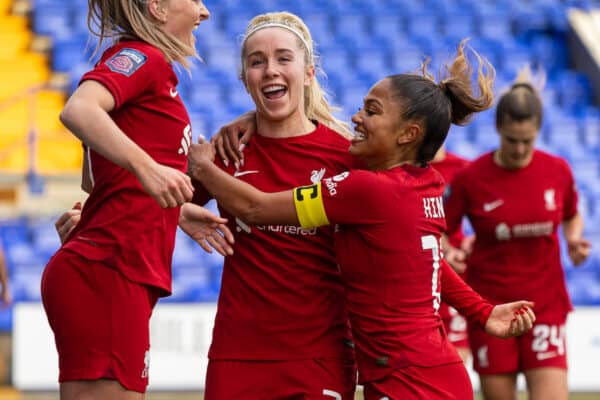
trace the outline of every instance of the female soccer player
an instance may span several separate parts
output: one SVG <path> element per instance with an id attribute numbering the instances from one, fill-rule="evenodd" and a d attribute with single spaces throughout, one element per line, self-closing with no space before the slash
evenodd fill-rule
<path id="1" fill-rule="evenodd" d="M 576 266 L 586 259 L 590 250 L 590 243 L 582 238 L 583 222 L 577 210 L 577 194 L 571 170 L 564 160 L 533 148 L 542 122 L 542 103 L 528 71 L 524 70 L 515 83 L 499 100 L 496 110 L 496 127 L 501 141 L 498 149 L 483 155 L 457 174 L 451 185 L 450 195 L 445 205 L 449 231 L 456 228 L 465 214 L 475 230 L 476 240 L 472 252 L 467 260 L 468 268 L 467 281 L 474 289 L 494 302 L 512 301 L 525 296 L 535 302 L 537 320 L 532 330 L 524 336 L 507 340 L 498 340 L 483 333 L 479 327 L 471 326 L 469 332 L 471 350 L 474 357 L 474 368 L 479 374 L 485 399 L 512 399 L 516 397 L 516 380 L 518 372 L 524 372 L 530 396 L 532 400 L 551 399 L 564 400 L 568 399 L 565 324 L 568 313 L 572 308 L 566 288 L 559 252 L 558 226 L 562 225 L 571 260 Z"/>
<path id="2" fill-rule="evenodd" d="M 467 329 L 467 323 L 464 317 L 457 312 L 454 308 L 443 302 L 442 301 L 439 312 L 450 341 L 454 346 L 465 363 L 470 357 Z M 450 184 L 456 173 L 468 165 L 468 160 L 446 150 L 445 146 L 442 145 L 431 161 L 431 165 L 441 174 L 447 186 Z M 457 248 L 469 249 L 472 243 L 473 235 L 465 236 L 461 225 L 456 231 L 446 238 L 451 244 Z M 448 258 L 448 254 L 445 254 L 445 258 L 456 271 L 461 274 L 465 272 L 464 268 L 457 269 L 457 265 L 464 265 L 464 261 L 460 259 L 460 263 L 452 263 Z M 447 198 L 447 190 L 443 196 Z"/>
<path id="3" fill-rule="evenodd" d="M 86 153 L 82 187 L 90 194 L 81 213 L 81 218 L 60 249 L 47 264 L 42 280 L 42 299 L 58 350 L 60 375 L 60 395 L 62 400 L 91 399 L 143 400 L 148 381 L 149 359 L 149 319 L 158 297 L 166 295 L 171 291 L 170 266 L 180 205 L 192 197 L 193 187 L 186 173 L 188 145 L 192 137 L 189 118 L 177 91 L 177 79 L 172 67 L 175 61 L 187 67 L 186 57 L 197 56 L 192 31 L 210 15 L 203 2 L 195 0 L 151 0 L 147 1 L 89 0 L 88 22 L 100 40 L 99 47 L 107 37 L 115 41 L 106 51 L 94 68 L 83 76 L 79 86 L 69 99 L 60 117 L 62 122 L 83 142 Z M 215 217 L 215 222 L 225 222 Z"/>
<path id="4" fill-rule="evenodd" d="M 396 75 L 385 78 L 373 87 L 365 99 L 363 108 L 353 117 L 356 135 L 351 144 L 349 153 L 361 159 L 369 169 L 346 171 L 326 179 L 315 179 L 312 184 L 281 192 L 277 186 L 265 187 L 266 193 L 233 177 L 213 164 L 214 150 L 211 145 L 193 145 L 190 154 L 190 171 L 193 177 L 201 181 L 223 207 L 238 217 L 245 228 L 263 230 L 273 227 L 307 233 L 326 225 L 335 225 L 335 249 L 345 289 L 345 298 L 356 349 L 360 381 L 365 387 L 365 399 L 395 398 L 464 399 L 473 397 L 470 380 L 462 361 L 446 337 L 438 312 L 442 289 L 452 297 L 464 284 L 441 259 L 440 238 L 445 226 L 442 198 L 444 184 L 440 175 L 427 164 L 445 139 L 451 122 L 464 124 L 472 113 L 489 108 L 492 102 L 493 69 L 488 65 L 488 74 L 484 74 L 481 63 L 478 73 L 480 97 L 471 96 L 470 69 L 461 43 L 457 57 L 449 69 L 449 77 L 438 84 L 423 69 L 423 75 Z M 524 301 L 493 307 L 474 294 L 462 291 L 461 301 L 465 315 L 479 322 L 489 333 L 504 337 L 521 333 L 530 328 L 535 318 L 530 308 L 532 303 Z M 263 89 L 264 107 L 274 113 L 285 108 L 280 99 L 287 94 L 285 85 L 270 77 L 281 76 L 262 72 L 265 80 L 256 86 Z M 261 102 L 257 102 L 257 135 L 253 136 L 245 151 L 245 170 L 272 174 L 272 170 L 258 169 L 253 160 L 253 140 L 262 130 Z M 263 69 L 268 72 L 272 59 L 267 57 L 256 61 L 265 63 Z M 285 168 L 292 170 L 297 165 L 286 163 Z M 312 253 L 311 247 L 304 247 L 303 252 Z M 315 299 L 306 296 L 305 302 L 310 303 Z M 298 279 L 296 275 L 289 275 L 289 279 Z"/>

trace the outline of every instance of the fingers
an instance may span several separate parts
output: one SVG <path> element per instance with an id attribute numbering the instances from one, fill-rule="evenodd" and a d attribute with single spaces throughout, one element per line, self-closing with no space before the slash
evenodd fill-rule
<path id="1" fill-rule="evenodd" d="M 237 170 L 240 166 L 240 158 L 238 154 L 239 142 L 238 137 L 237 139 L 237 134 L 228 134 L 224 136 L 224 145 L 226 156 L 233 164 Z"/>
<path id="2" fill-rule="evenodd" d="M 233 249 L 225 240 L 219 233 L 215 232 L 210 236 L 206 239 L 209 243 L 217 252 L 223 256 L 233 255 Z"/>
<path id="3" fill-rule="evenodd" d="M 532 309 L 528 307 L 523 307 L 514 313 L 514 317 L 511 323 L 510 332 L 512 336 L 517 336 L 522 334 L 528 331 L 532 328 L 535 321 L 535 315 Z"/>
<path id="4" fill-rule="evenodd" d="M 224 147 L 223 141 L 223 137 L 226 135 L 223 132 L 223 128 L 221 128 L 221 130 L 215 135 L 211 138 L 211 144 L 213 144 L 218 155 L 222 161 L 225 167 L 229 167 L 229 161 L 226 154 Z"/>
<path id="5" fill-rule="evenodd" d="M 177 171 L 178 175 L 175 179 L 175 182 L 171 184 L 165 189 L 162 192 L 157 199 L 159 203 L 163 208 L 180 206 L 191 200 L 193 196 L 194 188 L 190 177 L 179 171 Z"/>

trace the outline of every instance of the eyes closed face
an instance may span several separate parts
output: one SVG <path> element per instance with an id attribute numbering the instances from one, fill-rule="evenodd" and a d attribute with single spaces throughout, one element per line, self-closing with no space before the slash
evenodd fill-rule
<path id="1" fill-rule="evenodd" d="M 244 80 L 247 88 L 257 107 L 257 118 L 263 118 L 270 121 L 297 120 L 305 119 L 304 104 L 304 93 L 314 77 L 314 69 L 311 65 L 307 69 L 305 61 L 305 50 L 300 44 L 295 34 L 284 29 L 276 27 L 271 27 L 257 31 L 248 38 L 245 44 L 245 50 L 246 56 L 244 60 L 245 67 Z"/>
<path id="2" fill-rule="evenodd" d="M 192 32 L 198 27 L 201 22 L 208 19 L 210 15 L 208 10 L 201 0 L 164 0 L 162 7 L 158 9 L 162 12 L 161 16 L 164 16 L 163 23 L 163 29 L 167 32 L 175 36 L 184 43 L 193 47 L 195 43 L 195 39 Z"/>
<path id="3" fill-rule="evenodd" d="M 364 160 L 371 169 L 384 169 L 398 162 L 397 157 L 398 137 L 401 133 L 404 126 L 401 116 L 401 105 L 390 97 L 390 83 L 388 79 L 383 79 L 373 86 L 365 98 L 363 108 L 353 115 L 352 121 L 355 125 L 355 135 L 351 142 L 350 153 Z"/>
<path id="4" fill-rule="evenodd" d="M 514 169 L 526 167 L 530 163 L 533 153 L 535 143 L 539 130 L 536 118 L 532 118 L 524 121 L 505 121 L 498 129 L 501 140 L 498 152 L 498 157 L 503 167 L 510 169 Z"/>

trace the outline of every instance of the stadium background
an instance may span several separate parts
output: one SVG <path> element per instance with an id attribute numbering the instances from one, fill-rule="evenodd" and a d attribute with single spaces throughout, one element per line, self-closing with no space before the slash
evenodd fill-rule
<path id="1" fill-rule="evenodd" d="M 537 147 L 565 157 L 573 168 L 580 193 L 580 209 L 586 221 L 585 236 L 593 242 L 593 253 L 582 268 L 575 270 L 567 258 L 563 260 L 570 293 L 580 315 L 588 315 L 592 325 L 576 325 L 587 335 L 577 340 L 585 342 L 582 352 L 593 360 L 587 366 L 600 372 L 600 333 L 593 323 L 600 321 L 600 0 L 592 0 L 218 0 L 206 0 L 212 17 L 199 28 L 197 46 L 205 63 L 196 63 L 191 76 L 181 70 L 179 92 L 190 112 L 195 140 L 199 134 L 210 136 L 219 126 L 254 106 L 238 79 L 239 38 L 251 16 L 267 11 L 289 10 L 301 16 L 310 28 L 328 78 L 324 82 L 334 102 L 342 108 L 340 116 L 346 120 L 362 103 L 362 97 L 376 80 L 388 74 L 417 69 L 426 54 L 431 56 L 434 70 L 447 60 L 461 38 L 472 37 L 471 45 L 492 62 L 498 71 L 497 94 L 508 86 L 524 63 L 546 70 L 548 81 L 544 90 L 545 118 Z M 38 380 L 41 375 L 55 376 L 53 371 L 34 372 L 32 365 L 52 365 L 53 361 L 35 348 L 46 341 L 36 339 L 37 325 L 28 325 L 31 321 L 44 322 L 39 313 L 39 280 L 46 261 L 60 245 L 52 224 L 57 215 L 85 196 L 79 188 L 82 147 L 58 122 L 58 113 L 83 72 L 91 67 L 90 57 L 95 41 L 86 34 L 87 0 L 0 0 L 0 209 L 0 238 L 4 246 L 15 303 L 0 314 L 0 398 L 20 398 L 13 386 L 27 393 L 24 399 L 53 399 L 57 396 L 31 393 L 55 388 Z M 192 306 L 177 322 L 154 323 L 153 340 L 171 343 L 182 332 L 183 317 L 204 310 L 209 322 L 219 290 L 222 261 L 220 255 L 207 255 L 179 231 L 173 263 L 173 297 L 161 301 L 160 311 Z M 479 115 L 469 127 L 453 127 L 448 137 L 447 148 L 470 159 L 497 146 L 493 111 Z M 210 325 L 188 327 L 190 336 L 210 339 Z M 149 399 L 187 397 L 157 393 Z M 195 371 L 190 371 L 198 383 L 202 380 L 202 370 Z M 593 394 L 578 398 L 600 398 L 600 394 Z M 37 316 L 26 318 L 30 309 Z M 54 352 L 50 342 L 45 351 Z M 153 368 L 160 362 L 153 359 Z"/>

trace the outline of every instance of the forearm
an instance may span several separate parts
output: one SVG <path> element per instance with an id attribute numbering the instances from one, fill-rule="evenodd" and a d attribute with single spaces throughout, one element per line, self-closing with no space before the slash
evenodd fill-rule
<path id="1" fill-rule="evenodd" d="M 233 177 L 223 171 L 207 159 L 194 163 L 190 173 L 192 178 L 198 180 L 206 188 L 222 207 L 249 224 L 298 224 L 291 190 L 277 193 L 266 193 L 259 190 L 247 183 Z"/>
<path id="2" fill-rule="evenodd" d="M 562 225 L 563 231 L 564 236 L 567 242 L 576 241 L 582 238 L 584 227 L 583 218 L 579 212 L 571 218 L 563 221 Z"/>
<path id="3" fill-rule="evenodd" d="M 478 323 L 482 326 L 484 326 L 493 308 L 492 304 L 485 300 L 461 279 L 451 267 L 442 259 L 441 273 L 441 296 L 443 301 L 456 309 L 462 315 L 466 317 L 469 321 Z"/>

